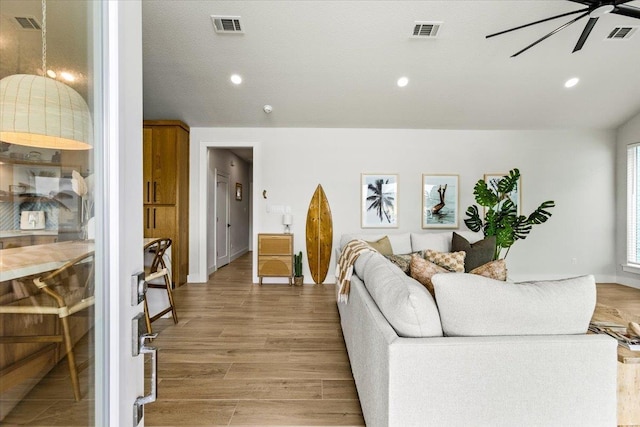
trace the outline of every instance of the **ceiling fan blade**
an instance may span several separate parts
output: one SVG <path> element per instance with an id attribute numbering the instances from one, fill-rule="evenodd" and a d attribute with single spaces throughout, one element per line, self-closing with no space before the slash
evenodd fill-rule
<path id="1" fill-rule="evenodd" d="M 592 30 L 599 18 L 589 18 L 589 19 L 582 32 L 577 43 L 572 52 L 573 53 L 577 51 L 581 50 Z"/>
<path id="2" fill-rule="evenodd" d="M 627 3 L 633 0 L 619 0 L 615 1 L 603 2 L 599 0 L 568 0 L 570 1 L 588 6 L 595 8 L 605 3 L 614 4 L 612 5 Z"/>
<path id="3" fill-rule="evenodd" d="M 565 13 L 547 18 L 516 27 L 495 33 L 486 36 L 486 38 L 489 38 L 507 33 L 513 31 L 517 30 L 545 22 L 562 17 L 571 15 L 582 12 L 588 11 L 590 9 L 587 8 Z"/>
<path id="4" fill-rule="evenodd" d="M 510 57 L 515 57 L 519 55 L 534 46 L 551 36 L 572 24 L 586 16 L 590 13 L 588 11 L 568 22 L 559 27 L 554 30 L 523 49 L 519 51 Z"/>
<path id="5" fill-rule="evenodd" d="M 611 13 L 630 17 L 638 19 L 640 19 L 640 8 L 639 8 L 632 6 L 620 4 L 616 4 L 614 9 Z"/>

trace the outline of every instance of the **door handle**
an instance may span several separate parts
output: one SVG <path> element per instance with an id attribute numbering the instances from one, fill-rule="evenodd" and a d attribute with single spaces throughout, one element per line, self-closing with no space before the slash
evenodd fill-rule
<path id="1" fill-rule="evenodd" d="M 158 182 L 154 181 L 153 194 L 153 201 L 156 202 L 157 200 L 157 183 Z"/>
<path id="2" fill-rule="evenodd" d="M 155 230 L 156 226 L 156 208 L 154 208 L 153 211 L 153 227 Z"/>
<path id="3" fill-rule="evenodd" d="M 147 183 L 146 200 L 148 203 L 150 200 L 150 181 L 147 181 Z"/>
<path id="4" fill-rule="evenodd" d="M 144 334 L 139 337 L 139 354 L 151 354 L 151 378 L 150 391 L 148 395 L 137 397 L 134 403 L 134 426 L 137 426 L 140 422 L 144 414 L 144 405 L 150 403 L 157 401 L 157 373 L 158 351 L 157 347 L 147 346 L 145 341 L 149 339 L 153 339 L 157 337 L 157 333 L 153 334 Z"/>

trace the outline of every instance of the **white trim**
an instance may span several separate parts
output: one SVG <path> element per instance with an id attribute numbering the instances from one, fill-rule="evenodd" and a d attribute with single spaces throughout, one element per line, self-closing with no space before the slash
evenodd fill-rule
<path id="1" fill-rule="evenodd" d="M 196 233 L 195 227 L 190 227 L 189 241 L 196 241 L 195 245 L 198 249 L 197 253 L 196 268 L 190 268 L 187 280 L 191 283 L 204 283 L 208 281 L 207 266 L 207 204 L 199 198 L 203 194 L 207 194 L 208 148 L 226 148 L 249 147 L 253 149 L 253 188 L 262 188 L 262 171 L 261 162 L 262 154 L 260 141 L 238 141 L 234 142 L 222 141 L 201 140 L 190 143 L 191 150 L 190 159 L 191 168 L 197 165 L 197 169 L 191 173 L 198 179 L 198 187 L 190 190 L 190 210 L 195 216 L 194 220 L 199 226 Z M 262 216 L 261 212 L 255 211 L 255 207 L 260 205 L 258 197 L 262 197 L 262 191 L 255 191 L 251 193 L 253 212 L 252 230 L 257 230 Z M 253 282 L 257 284 L 257 239 L 253 241 Z M 192 129 L 192 136 L 195 131 Z M 190 253 L 190 257 L 195 256 Z"/>
<path id="2" fill-rule="evenodd" d="M 625 272 L 635 274 L 640 274 L 640 265 L 626 264 L 622 264 L 622 270 Z"/>

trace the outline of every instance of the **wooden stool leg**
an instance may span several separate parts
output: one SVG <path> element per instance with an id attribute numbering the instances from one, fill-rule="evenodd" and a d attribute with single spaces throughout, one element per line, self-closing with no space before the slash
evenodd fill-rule
<path id="1" fill-rule="evenodd" d="M 165 275 L 164 277 L 166 288 L 171 309 L 174 322 L 174 324 L 178 324 L 178 319 L 176 311 L 173 297 L 171 287 L 171 282 L 169 279 L 168 275 Z"/>
<path id="2" fill-rule="evenodd" d="M 147 328 L 147 332 L 148 334 L 152 334 L 152 329 L 147 300 L 145 295 L 143 302 L 144 313 L 146 326 Z"/>
<path id="3" fill-rule="evenodd" d="M 70 330 L 68 321 L 68 317 L 62 317 L 61 321 L 63 329 L 64 338 L 64 342 L 69 368 L 72 385 L 73 389 L 74 397 L 76 401 L 81 401 L 81 396 L 78 375 L 76 365 L 75 356 L 73 350 L 73 346 L 71 340 Z"/>

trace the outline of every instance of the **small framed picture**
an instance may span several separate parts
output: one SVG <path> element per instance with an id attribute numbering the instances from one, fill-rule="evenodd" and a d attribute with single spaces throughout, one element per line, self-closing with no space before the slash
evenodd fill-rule
<path id="1" fill-rule="evenodd" d="M 361 174 L 361 228 L 398 228 L 398 178 L 397 174 Z"/>
<path id="2" fill-rule="evenodd" d="M 242 184 L 240 183 L 236 183 L 235 198 L 237 201 L 241 201 L 242 199 Z"/>
<path id="3" fill-rule="evenodd" d="M 459 175 L 432 175 L 422 174 L 422 229 L 435 228 L 459 228 Z"/>
<path id="4" fill-rule="evenodd" d="M 508 198 L 513 202 L 516 207 L 518 216 L 520 215 L 521 209 L 521 192 L 522 178 L 520 177 L 514 190 L 508 194 Z M 509 174 L 505 173 L 506 174 L 485 174 L 484 179 L 487 184 L 488 188 L 492 191 L 497 194 L 498 192 L 498 184 L 502 178 Z M 497 206 L 497 208 L 500 208 L 501 204 L 500 202 Z"/>

